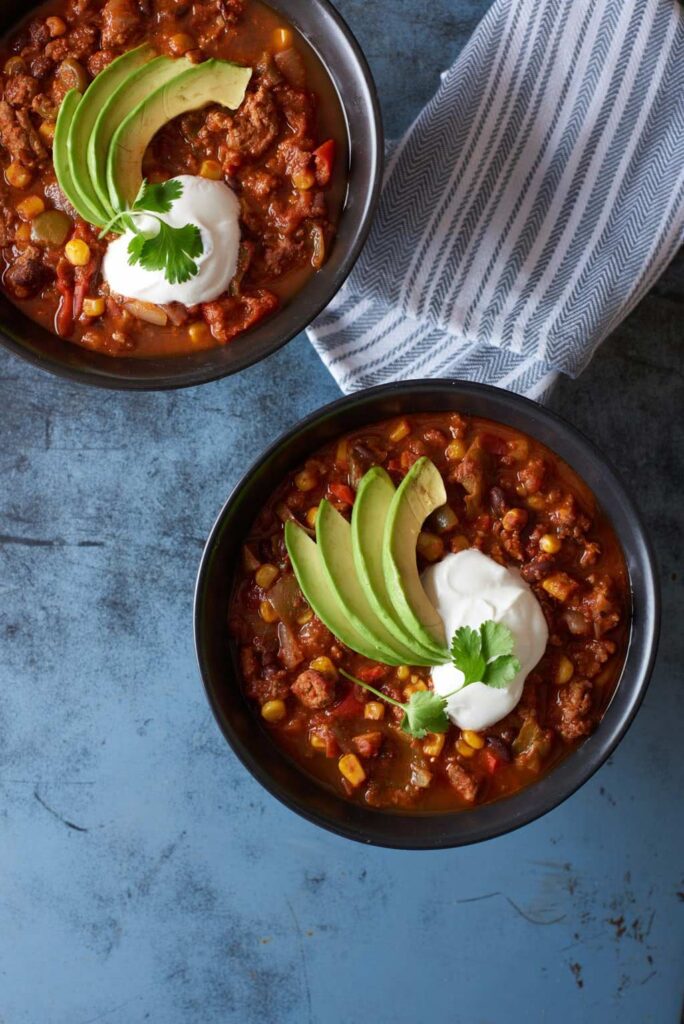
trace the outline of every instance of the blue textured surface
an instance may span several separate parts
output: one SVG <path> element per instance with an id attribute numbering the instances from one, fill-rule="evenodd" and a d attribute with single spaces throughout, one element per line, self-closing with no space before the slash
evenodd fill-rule
<path id="1" fill-rule="evenodd" d="M 677 1024 L 681 1013 L 684 948 L 684 773 L 681 744 L 684 715 L 681 481 L 684 477 L 682 313 L 684 261 L 680 260 L 604 347 L 580 381 L 561 383 L 551 405 L 598 441 L 632 484 L 656 539 L 664 586 L 664 631 L 658 667 L 641 713 L 610 764 L 560 809 L 513 835 L 467 850 L 422 854 L 367 849 L 323 833 L 276 804 L 243 770 L 223 741 L 205 703 L 193 656 L 191 610 L 193 582 L 204 537 L 234 481 L 272 438 L 338 391 L 303 338 L 239 377 L 183 393 L 138 395 L 97 392 L 55 380 L 1 353 L 0 624 L 0 1022 L 6 1024 L 340 1024 L 361 1019 L 386 1024 L 608 1021 Z M 409 0 L 340 3 L 371 59 L 385 104 L 388 134 L 396 135 L 435 88 L 439 69 L 453 59 L 486 3 L 436 0 L 426 8 Z"/>

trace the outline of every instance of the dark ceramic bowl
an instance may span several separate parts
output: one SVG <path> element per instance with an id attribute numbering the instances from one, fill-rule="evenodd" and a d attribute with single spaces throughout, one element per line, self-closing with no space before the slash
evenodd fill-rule
<path id="1" fill-rule="evenodd" d="M 651 546 L 639 515 L 618 475 L 597 448 L 570 425 L 536 403 L 497 388 L 453 380 L 412 382 L 369 389 L 324 407 L 279 439 L 244 476 L 220 512 L 206 545 L 198 576 L 195 599 L 195 635 L 198 660 L 210 704 L 227 741 L 250 772 L 278 799 L 312 822 L 351 839 L 381 846 L 411 849 L 431 849 L 460 846 L 505 834 L 543 815 L 566 799 L 603 764 L 626 732 L 644 696 L 656 654 L 659 625 L 659 591 Z M 621 541 L 631 583 L 632 619 L 627 656 L 615 693 L 596 732 L 547 775 L 512 797 L 464 811 L 447 814 L 405 814 L 372 809 L 346 801 L 317 782 L 279 750 L 242 695 L 235 653 L 227 633 L 227 611 L 234 568 L 240 556 L 240 547 L 258 510 L 285 475 L 324 443 L 368 423 L 409 413 L 455 411 L 492 419 L 532 435 L 560 455 L 583 478 L 596 495 Z"/>
<path id="2" fill-rule="evenodd" d="M 308 326 L 337 293 L 355 263 L 368 233 L 381 185 L 383 138 L 380 110 L 374 83 L 364 56 L 351 31 L 329 0 L 269 0 L 270 4 L 303 34 L 326 68 L 336 88 L 345 117 L 349 160 L 347 192 L 334 244 L 326 264 L 289 303 L 268 320 L 226 346 L 181 356 L 151 359 L 111 358 L 63 341 L 29 319 L 0 292 L 0 344 L 40 368 L 86 384 L 119 389 L 151 390 L 193 386 L 235 373 L 273 353 Z M 10 3 L 0 11 L 0 34 L 4 35 L 31 7 Z"/>

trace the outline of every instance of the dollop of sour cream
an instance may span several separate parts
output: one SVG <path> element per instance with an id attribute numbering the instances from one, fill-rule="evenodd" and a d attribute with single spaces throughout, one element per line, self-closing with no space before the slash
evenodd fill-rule
<path id="1" fill-rule="evenodd" d="M 240 239 L 239 202 L 233 191 L 223 182 L 190 175 L 181 175 L 176 178 L 183 186 L 182 193 L 162 219 L 172 227 L 180 228 L 192 223 L 199 228 L 203 244 L 203 252 L 197 260 L 198 273 L 185 282 L 172 284 L 167 279 L 163 270 L 149 271 L 138 264 L 130 266 L 128 248 L 134 233 L 128 231 L 109 244 L 102 266 L 103 276 L 111 291 L 125 297 L 157 304 L 176 302 L 189 306 L 214 300 L 225 291 L 236 272 Z M 139 230 L 152 233 L 156 232 L 158 222 L 152 218 L 141 216 L 135 220 Z"/>
<path id="2" fill-rule="evenodd" d="M 486 619 L 505 624 L 512 632 L 515 642 L 514 653 L 520 662 L 521 669 L 506 687 L 497 689 L 476 681 L 463 688 L 464 674 L 450 663 L 432 668 L 433 690 L 442 695 L 453 694 L 447 702 L 446 710 L 449 717 L 460 728 L 478 731 L 490 727 L 513 710 L 520 700 L 526 677 L 543 656 L 548 639 L 548 627 L 540 605 L 531 589 L 516 570 L 502 566 L 475 548 L 445 556 L 442 561 L 429 567 L 421 577 L 426 592 L 442 618 L 448 639 L 463 625 L 477 629 Z"/>

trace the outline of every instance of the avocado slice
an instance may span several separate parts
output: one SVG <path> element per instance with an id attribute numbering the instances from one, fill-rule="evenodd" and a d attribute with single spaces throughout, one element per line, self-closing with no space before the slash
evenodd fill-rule
<path id="1" fill-rule="evenodd" d="M 414 658 L 413 664 L 433 665 L 435 661 L 434 651 L 420 643 L 403 624 L 395 610 L 386 588 L 382 558 L 385 527 L 390 508 L 396 489 L 389 475 L 383 467 L 375 466 L 366 472 L 359 484 L 353 508 L 351 526 L 354 563 L 359 580 L 373 611 L 396 641 L 412 650 Z"/>
<path id="2" fill-rule="evenodd" d="M 87 165 L 90 178 L 100 203 L 112 216 L 114 212 L 107 183 L 107 159 L 111 141 L 118 128 L 132 110 L 164 84 L 195 67 L 186 58 L 180 58 L 176 60 L 163 56 L 159 56 L 130 71 L 129 75 L 111 92 L 98 113 L 87 144 Z"/>
<path id="3" fill-rule="evenodd" d="M 387 593 L 400 620 L 436 658 L 435 664 L 448 661 L 443 621 L 423 590 L 417 567 L 416 546 L 419 533 L 426 518 L 436 509 L 446 503 L 447 498 L 443 480 L 438 470 L 428 458 L 422 457 L 415 463 L 402 482 L 392 500 L 387 518 L 383 543 L 383 571 Z"/>
<path id="4" fill-rule="evenodd" d="M 83 219 L 89 220 L 90 212 L 82 201 L 81 193 L 76 187 L 70 173 L 67 149 L 67 141 L 71 124 L 82 97 L 78 90 L 72 89 L 65 95 L 60 107 L 56 123 L 53 144 L 53 164 L 59 185 L 66 198 Z"/>
<path id="5" fill-rule="evenodd" d="M 149 45 L 142 45 L 116 59 L 96 77 L 86 90 L 71 122 L 66 146 L 70 174 L 77 190 L 84 199 L 85 208 L 98 215 L 96 221 L 92 216 L 87 219 L 101 226 L 112 216 L 108 202 L 103 203 L 94 186 L 87 163 L 87 148 L 94 126 L 103 106 L 114 91 L 128 80 L 134 70 L 151 59 L 155 52 Z"/>
<path id="6" fill-rule="evenodd" d="M 415 650 L 396 639 L 374 612 L 356 573 L 353 556 L 351 527 L 349 523 L 326 499 L 319 504 L 316 520 L 316 535 L 321 558 L 328 580 L 328 586 L 332 589 L 357 632 L 366 637 L 385 656 L 381 659 L 387 664 L 431 664 L 431 660 L 426 660 Z"/>
<path id="7" fill-rule="evenodd" d="M 111 205 L 116 209 L 124 209 L 135 201 L 142 183 L 141 165 L 144 153 L 156 132 L 170 120 L 187 111 L 198 109 L 211 103 L 219 103 L 231 109 L 237 109 L 243 100 L 246 88 L 253 70 L 225 61 L 212 59 L 194 66 L 158 87 L 127 115 L 112 136 L 107 159 L 107 184 Z"/>
<path id="8" fill-rule="evenodd" d="M 301 527 L 289 520 L 285 525 L 284 537 L 286 545 L 298 583 L 306 599 L 318 617 L 341 642 L 353 650 L 375 661 L 384 661 L 382 654 L 366 636 L 360 634 L 348 618 L 334 591 L 330 587 L 327 574 L 324 568 L 318 546 Z M 397 665 L 401 662 L 394 658 L 389 664 Z"/>

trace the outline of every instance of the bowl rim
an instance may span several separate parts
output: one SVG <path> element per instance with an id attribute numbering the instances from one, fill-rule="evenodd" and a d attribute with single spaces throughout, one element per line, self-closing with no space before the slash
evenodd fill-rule
<path id="1" fill-rule="evenodd" d="M 660 581 L 653 548 L 641 515 L 613 465 L 587 436 L 558 414 L 521 395 L 489 385 L 448 378 L 437 380 L 424 379 L 379 385 L 341 397 L 317 409 L 280 434 L 244 472 L 219 511 L 202 552 L 194 591 L 193 618 L 196 657 L 206 696 L 222 735 L 244 766 L 269 793 L 295 813 L 327 831 L 367 845 L 406 850 L 435 850 L 464 846 L 506 835 L 550 812 L 568 799 L 597 772 L 618 746 L 632 724 L 645 695 L 657 656 L 661 617 Z M 203 593 L 210 571 L 210 562 L 226 519 L 256 472 L 276 454 L 286 450 L 301 434 L 312 430 L 341 411 L 368 410 L 368 424 L 373 422 L 372 410 L 384 400 L 418 395 L 453 395 L 455 412 L 461 400 L 482 400 L 508 408 L 555 433 L 564 446 L 566 442 L 590 460 L 631 526 L 633 550 L 627 551 L 625 538 L 612 523 L 627 563 L 632 601 L 630 632 L 622 673 L 597 729 L 550 771 L 512 796 L 458 812 L 405 814 L 362 807 L 364 819 L 396 823 L 388 835 L 344 818 L 336 821 L 308 806 L 278 783 L 244 744 L 214 694 L 203 648 Z M 465 835 L 426 835 L 415 826 L 420 822 L 444 823 L 446 818 L 465 825 Z M 642 597 L 644 622 L 636 636 L 636 659 L 631 678 L 624 678 L 631 659 L 635 658 L 635 595 Z M 360 806 L 340 797 L 338 802 L 348 809 Z M 531 426 L 518 428 L 536 438 L 538 434 Z M 554 443 L 542 442 L 556 452 Z M 347 425 L 340 434 L 356 428 Z M 382 414 L 375 421 L 393 417 Z M 576 469 L 582 479 L 586 474 Z"/>
<path id="2" fill-rule="evenodd" d="M 384 168 L 384 133 L 379 95 L 368 61 L 348 23 L 330 0 L 311 0 L 312 5 L 321 9 L 325 18 L 332 20 L 343 38 L 355 64 L 354 73 L 367 99 L 366 116 L 372 129 L 364 141 L 368 149 L 370 186 L 365 197 L 358 227 L 351 239 L 349 247 L 331 278 L 330 286 L 281 333 L 258 346 L 254 355 L 248 345 L 229 367 L 192 366 L 184 370 L 164 373 L 164 364 L 171 366 L 174 359 L 182 359 L 184 355 L 155 358 L 150 360 L 103 356 L 106 360 L 99 368 L 65 364 L 57 354 L 38 352 L 20 338 L 21 330 L 13 330 L 0 319 L 0 346 L 26 362 L 59 378 L 85 385 L 114 391 L 168 391 L 194 387 L 228 377 L 262 361 L 282 348 L 306 329 L 327 306 L 344 284 L 360 255 L 369 234 L 380 197 Z M 333 70 L 318 52 L 316 40 L 298 28 L 325 68 L 337 94 L 347 130 L 348 142 L 350 113 L 343 103 Z M 129 367 L 154 361 L 160 365 L 159 373 L 153 376 L 136 375 L 124 376 L 115 370 L 121 360 Z M 26 320 L 40 330 L 54 334 L 34 321 L 5 295 L 3 299 L 17 311 L 22 322 Z M 12 22 L 20 23 L 41 0 L 30 0 L 28 6 Z M 263 324 L 277 324 L 278 315 L 291 307 L 286 305 Z M 282 0 L 265 0 L 278 13 L 283 7 Z M 348 185 L 339 220 L 344 217 L 349 191 Z M 53 335 L 58 343 L 72 344 Z M 291 14 L 284 12 L 289 21 L 295 20 Z M 306 284 L 298 295 L 306 295 Z M 3 36 L 12 29 L 10 25 L 3 32 Z"/>

